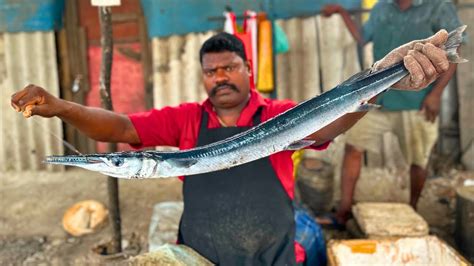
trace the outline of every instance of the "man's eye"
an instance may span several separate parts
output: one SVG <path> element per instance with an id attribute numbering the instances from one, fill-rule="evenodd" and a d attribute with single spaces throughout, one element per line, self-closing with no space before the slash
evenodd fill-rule
<path id="1" fill-rule="evenodd" d="M 112 158 L 111 161 L 112 164 L 117 167 L 121 166 L 124 162 L 125 161 L 121 158 L 115 157 L 117 158 Z"/>
<path id="2" fill-rule="evenodd" d="M 210 70 L 209 71 L 205 71 L 204 74 L 209 77 L 212 77 L 214 75 L 214 71 Z"/>
<path id="3" fill-rule="evenodd" d="M 225 69 L 226 72 L 232 72 L 235 68 L 236 67 L 231 66 L 227 66 Z"/>

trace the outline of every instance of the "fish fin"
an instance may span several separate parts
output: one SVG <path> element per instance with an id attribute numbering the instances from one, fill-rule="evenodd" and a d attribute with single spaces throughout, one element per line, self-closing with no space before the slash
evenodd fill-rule
<path id="1" fill-rule="evenodd" d="M 345 86 L 351 84 L 368 76 L 369 76 L 371 69 L 367 69 L 357 73 L 349 78 L 345 81 L 340 84 L 339 86 Z"/>
<path id="2" fill-rule="evenodd" d="M 309 146 L 315 143 L 315 141 L 313 140 L 307 140 L 303 139 L 292 143 L 285 148 L 285 150 L 298 150 Z"/>
<path id="3" fill-rule="evenodd" d="M 198 160 L 193 158 L 178 158 L 170 160 L 170 163 L 174 166 L 182 168 L 188 168 L 197 163 Z"/>
<path id="4" fill-rule="evenodd" d="M 461 63 L 468 62 L 468 60 L 461 58 L 457 51 L 463 40 L 463 36 L 462 35 L 465 30 L 467 26 L 468 25 L 463 25 L 450 32 L 448 36 L 448 39 L 444 45 L 446 50 L 448 61 L 452 63 Z"/>
<path id="5" fill-rule="evenodd" d="M 381 105 L 373 104 L 369 103 L 365 103 L 361 105 L 352 113 L 359 112 L 365 112 L 370 111 L 376 109 L 380 109 L 381 107 Z"/>

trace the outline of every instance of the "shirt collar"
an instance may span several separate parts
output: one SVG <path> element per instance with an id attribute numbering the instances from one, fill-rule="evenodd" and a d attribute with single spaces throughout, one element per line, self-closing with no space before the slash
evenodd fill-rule
<path id="1" fill-rule="evenodd" d="M 237 122 L 237 126 L 246 126 L 251 124 L 253 116 L 260 107 L 264 106 L 268 106 L 268 103 L 263 96 L 254 89 L 250 89 L 250 98 L 247 104 L 242 111 L 239 118 Z M 217 116 L 212 104 L 208 97 L 202 104 L 205 111 L 214 116 Z"/>

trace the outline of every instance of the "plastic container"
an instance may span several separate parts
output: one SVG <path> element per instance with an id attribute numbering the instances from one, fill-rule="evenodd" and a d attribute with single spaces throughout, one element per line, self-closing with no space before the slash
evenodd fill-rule
<path id="1" fill-rule="evenodd" d="M 458 265 L 470 265 L 468 261 L 452 248 L 443 241 L 434 236 L 426 236 L 424 237 L 417 237 L 377 240 L 344 240 L 330 241 L 328 245 L 328 253 L 329 265 L 336 265 L 340 266 L 351 265 L 447 265 L 453 266 Z"/>

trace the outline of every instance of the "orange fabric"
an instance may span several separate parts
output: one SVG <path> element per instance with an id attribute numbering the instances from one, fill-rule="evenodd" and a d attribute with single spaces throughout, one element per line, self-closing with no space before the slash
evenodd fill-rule
<path id="1" fill-rule="evenodd" d="M 273 91 L 274 87 L 273 67 L 272 26 L 271 21 L 266 20 L 259 23 L 258 28 L 258 63 L 259 61 L 258 69 L 258 73 L 257 90 L 261 92 L 265 92 L 267 93 Z"/>

